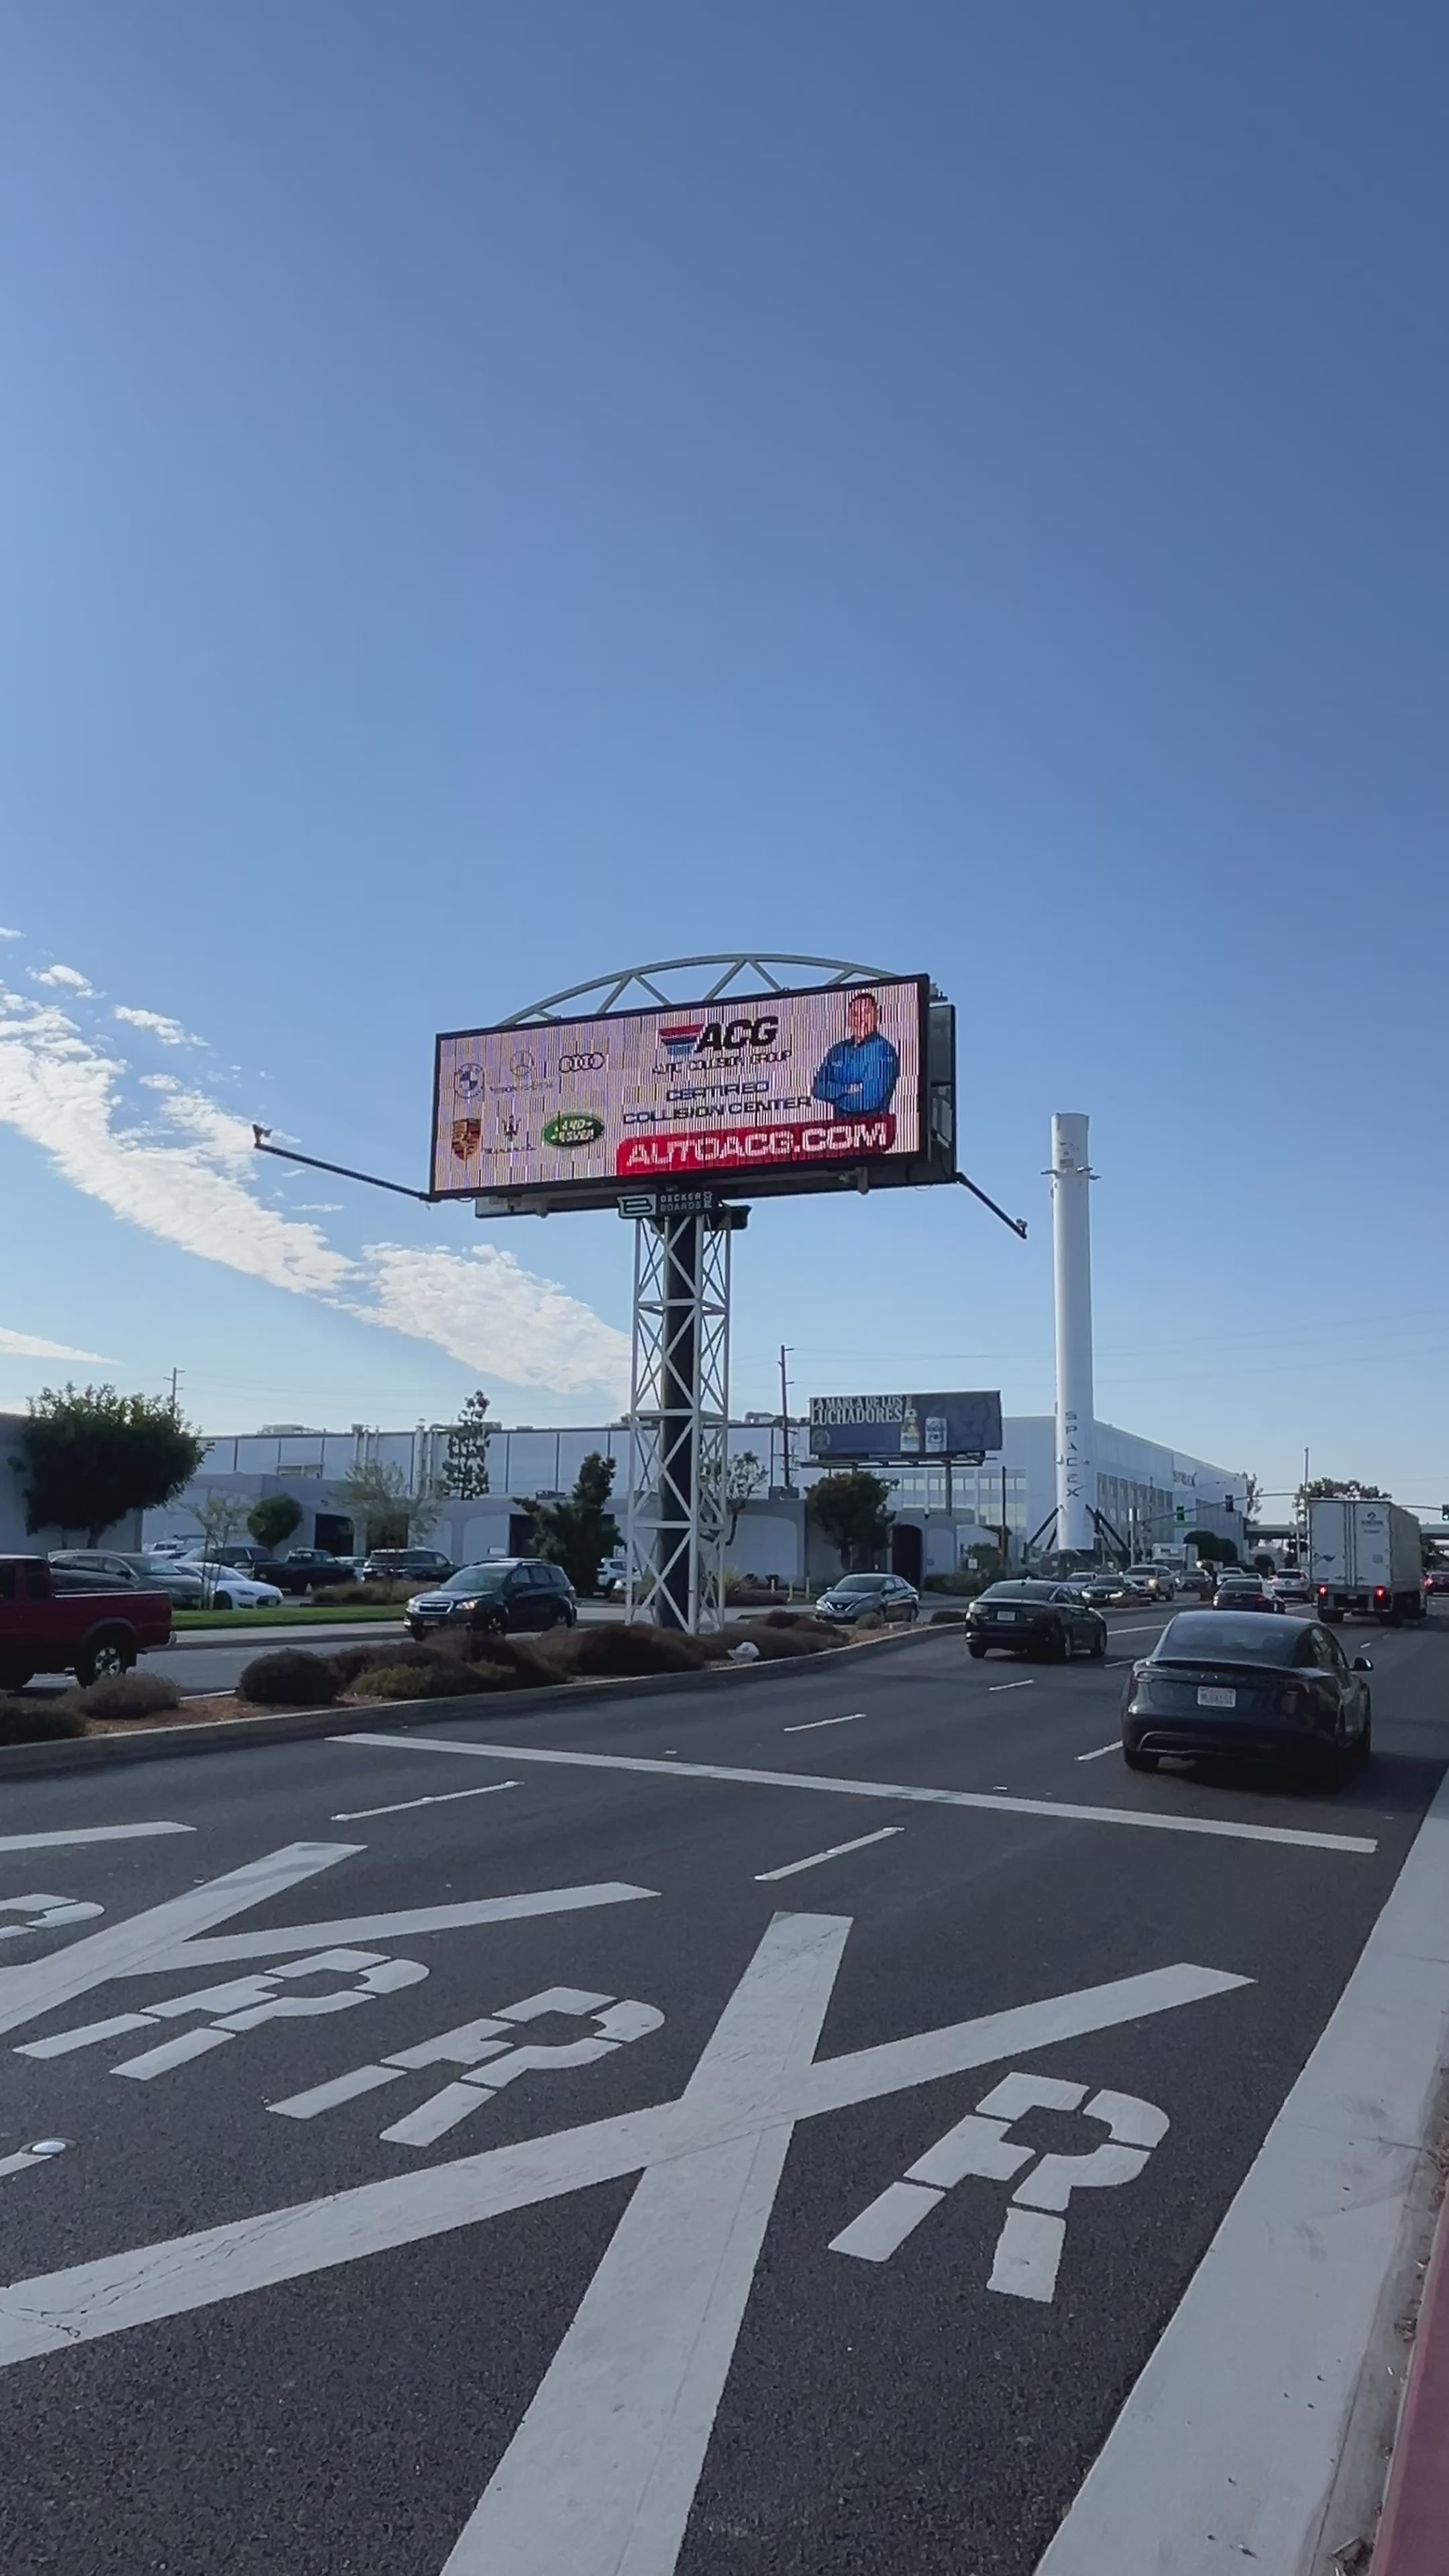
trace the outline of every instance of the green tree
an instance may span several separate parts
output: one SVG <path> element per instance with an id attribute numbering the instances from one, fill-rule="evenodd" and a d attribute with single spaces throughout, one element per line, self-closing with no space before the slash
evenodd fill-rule
<path id="1" fill-rule="evenodd" d="M 1244 1481 L 1243 1515 L 1246 1533 L 1259 1519 L 1263 1497 L 1263 1490 L 1259 1479 L 1251 1472 L 1245 1472 Z"/>
<path id="2" fill-rule="evenodd" d="M 1379 1487 L 1355 1479 L 1341 1480 L 1323 1477 L 1301 1485 L 1297 1490 L 1296 1499 L 1300 1516 L 1306 1515 L 1307 1505 L 1315 1500 L 1340 1497 L 1354 1499 L 1387 1499 Z"/>
<path id="3" fill-rule="evenodd" d="M 46 1388 L 31 1402 L 21 1445 L 27 1528 L 32 1534 L 51 1526 L 84 1530 L 91 1545 L 130 1512 L 157 1508 L 173 1499 L 195 1475 L 208 1445 L 167 1399 L 121 1395 L 109 1384 L 79 1390 L 69 1383 L 60 1390 Z"/>
<path id="4" fill-rule="evenodd" d="M 864 1563 L 884 1545 L 890 1527 L 890 1488 L 879 1478 L 867 1472 L 853 1470 L 824 1476 L 809 1489 L 806 1506 L 808 1517 L 839 1550 L 846 1569 L 858 1558 Z"/>
<path id="5" fill-rule="evenodd" d="M 621 1546 L 619 1527 L 609 1506 L 616 1462 L 594 1451 L 584 1458 L 570 1497 L 553 1503 L 534 1498 L 527 1505 L 537 1533 L 537 1550 L 541 1556 L 562 1566 L 577 1593 L 593 1593 L 600 1561 Z"/>
<path id="6" fill-rule="evenodd" d="M 437 1523 L 441 1498 L 440 1487 L 425 1478 L 413 1492 L 401 1468 L 373 1460 L 355 1461 L 338 1482 L 337 1491 L 354 1526 L 361 1523 L 366 1549 L 406 1545 L 412 1540 L 425 1540 Z"/>
<path id="7" fill-rule="evenodd" d="M 246 1515 L 246 1526 L 253 1539 L 264 1549 L 274 1551 L 296 1532 L 304 1518 L 301 1505 L 290 1494 L 273 1494 L 259 1499 Z"/>
<path id="8" fill-rule="evenodd" d="M 766 1472 L 757 1454 L 747 1450 L 731 1456 L 726 1464 L 723 1503 L 726 1525 L 725 1545 L 733 1545 L 743 1507 L 766 1485 Z"/>
<path id="9" fill-rule="evenodd" d="M 467 1399 L 456 1422 L 449 1429 L 441 1490 L 450 1497 L 469 1501 L 489 1494 L 488 1450 L 492 1430 L 485 1420 L 489 1410 L 489 1397 L 479 1388 Z"/>
<path id="10" fill-rule="evenodd" d="M 1201 1563 L 1228 1565 L 1238 1563 L 1238 1550 L 1234 1542 L 1211 1531 L 1198 1529 L 1186 1533 L 1186 1544 L 1193 1546 Z"/>

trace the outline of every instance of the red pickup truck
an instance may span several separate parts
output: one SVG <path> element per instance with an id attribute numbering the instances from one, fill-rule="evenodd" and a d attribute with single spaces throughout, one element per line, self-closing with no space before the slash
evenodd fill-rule
<path id="1" fill-rule="evenodd" d="M 98 1588 L 93 1580 L 52 1568 L 44 1557 L 0 1555 L 0 1688 L 21 1689 L 36 1672 L 73 1672 L 82 1684 L 132 1668 L 140 1651 L 168 1644 L 172 1632 L 172 1604 L 166 1593 Z"/>

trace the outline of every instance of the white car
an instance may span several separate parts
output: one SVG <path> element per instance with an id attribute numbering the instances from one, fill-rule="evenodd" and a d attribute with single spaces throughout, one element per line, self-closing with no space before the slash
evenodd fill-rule
<path id="1" fill-rule="evenodd" d="M 275 1607 L 283 1604 L 285 1596 L 275 1585 L 258 1581 L 229 1565 L 188 1558 L 178 1561 L 178 1570 L 193 1573 L 203 1583 L 203 1600 L 207 1606 L 223 1609 L 246 1609 Z"/>

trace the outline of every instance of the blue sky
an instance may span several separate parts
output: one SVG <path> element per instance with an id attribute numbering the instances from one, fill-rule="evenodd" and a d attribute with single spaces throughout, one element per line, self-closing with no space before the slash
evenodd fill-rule
<path id="1" fill-rule="evenodd" d="M 801 1393 L 909 1383 L 1000 1384 L 1009 1410 L 1051 1404 L 1047 1122 L 1057 1106 L 1092 1115 L 1099 1411 L 1281 1487 L 1314 1464 L 1449 1501 L 1444 1345 L 1446 604 L 1445 15 L 1435 6 L 877 3 L 273 0 L 225 11 L 174 0 L 60 0 L 8 12 L 0 127 L 0 922 L 0 1191 L 0 1405 L 66 1373 L 182 1390 L 206 1428 L 439 1418 L 480 1381 L 508 1420 L 575 1420 L 620 1400 L 629 1239 L 609 1217 L 494 1228 L 255 1164 L 246 1120 L 263 1116 L 312 1151 L 423 1181 L 433 1030 L 491 1020 L 606 967 L 741 943 L 928 971 L 959 1005 L 965 1165 L 1033 1227 L 1023 1248 L 958 1192 L 761 1210 L 737 1263 L 737 1401 L 768 1405 L 782 1338 Z"/>

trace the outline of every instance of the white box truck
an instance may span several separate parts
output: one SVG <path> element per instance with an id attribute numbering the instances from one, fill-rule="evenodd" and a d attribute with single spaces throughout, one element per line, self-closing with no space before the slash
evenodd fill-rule
<path id="1" fill-rule="evenodd" d="M 1333 1497 L 1312 1500 L 1309 1507 L 1309 1573 L 1318 1616 L 1332 1624 L 1351 1611 L 1397 1625 L 1425 1615 L 1420 1524 L 1414 1515 L 1386 1500 Z"/>

